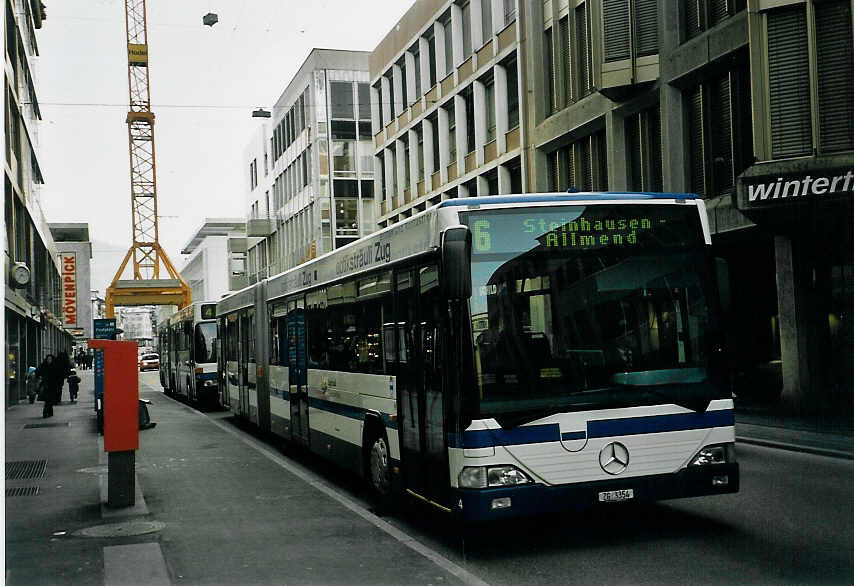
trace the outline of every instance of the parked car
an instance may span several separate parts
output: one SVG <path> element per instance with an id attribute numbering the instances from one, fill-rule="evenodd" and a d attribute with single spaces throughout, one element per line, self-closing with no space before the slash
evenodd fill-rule
<path id="1" fill-rule="evenodd" d="M 141 356 L 139 362 L 139 370 L 142 371 L 151 369 L 155 370 L 159 370 L 160 364 L 159 355 L 155 353 L 146 353 Z"/>

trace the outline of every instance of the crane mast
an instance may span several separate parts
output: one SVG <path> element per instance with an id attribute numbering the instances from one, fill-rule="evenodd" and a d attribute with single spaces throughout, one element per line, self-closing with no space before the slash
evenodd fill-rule
<path id="1" fill-rule="evenodd" d="M 128 67 L 129 109 L 126 119 L 129 143 L 133 242 L 106 293 L 106 314 L 112 318 L 116 305 L 146 305 L 150 304 L 186 306 L 191 302 L 190 289 L 159 244 L 154 131 L 155 118 L 150 105 L 149 67 L 145 0 L 125 0 Z M 133 273 L 131 280 L 120 279 L 132 257 Z M 161 278 L 161 266 L 168 274 L 168 278 Z"/>

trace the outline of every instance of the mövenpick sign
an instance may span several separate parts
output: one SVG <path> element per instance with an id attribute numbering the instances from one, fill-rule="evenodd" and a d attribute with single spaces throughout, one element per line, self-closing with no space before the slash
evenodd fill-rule
<path id="1" fill-rule="evenodd" d="M 63 325 L 68 326 L 77 325 L 77 302 L 76 279 L 76 253 L 72 252 L 60 253 L 61 272 L 62 278 L 62 309 Z"/>

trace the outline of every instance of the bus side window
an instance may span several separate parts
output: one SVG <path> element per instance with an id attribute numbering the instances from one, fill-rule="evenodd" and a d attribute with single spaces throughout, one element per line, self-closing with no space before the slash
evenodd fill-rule
<path id="1" fill-rule="evenodd" d="M 329 318 L 329 314 L 327 310 L 327 290 L 325 288 L 308 293 L 306 297 L 306 329 L 308 352 L 308 368 L 330 369 L 330 364 L 328 344 Z"/>
<path id="2" fill-rule="evenodd" d="M 269 361 L 271 365 L 283 365 L 287 363 L 287 334 L 286 311 L 286 304 L 280 303 L 270 308 L 270 315 L 272 316 L 270 322 L 270 332 L 271 340 Z"/>

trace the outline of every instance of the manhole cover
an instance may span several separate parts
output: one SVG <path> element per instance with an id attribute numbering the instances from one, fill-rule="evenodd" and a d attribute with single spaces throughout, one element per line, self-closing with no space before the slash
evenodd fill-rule
<path id="1" fill-rule="evenodd" d="M 69 426 L 69 422 L 52 422 L 48 423 L 41 423 L 25 424 L 24 429 L 46 428 L 59 427 L 65 427 Z"/>
<path id="2" fill-rule="evenodd" d="M 159 531 L 165 527 L 165 523 L 157 521 L 132 520 L 119 523 L 94 526 L 75 531 L 73 535 L 81 537 L 93 537 L 97 538 L 114 537 L 142 535 Z"/>
<path id="3" fill-rule="evenodd" d="M 5 472 L 5 479 L 10 480 L 39 478 L 44 477 L 46 465 L 46 460 L 29 460 L 25 461 L 11 461 L 6 463 Z"/>
<path id="4" fill-rule="evenodd" d="M 6 498 L 22 496 L 34 496 L 39 494 L 39 486 L 30 486 L 28 487 L 24 487 L 6 488 L 5 494 Z"/>

